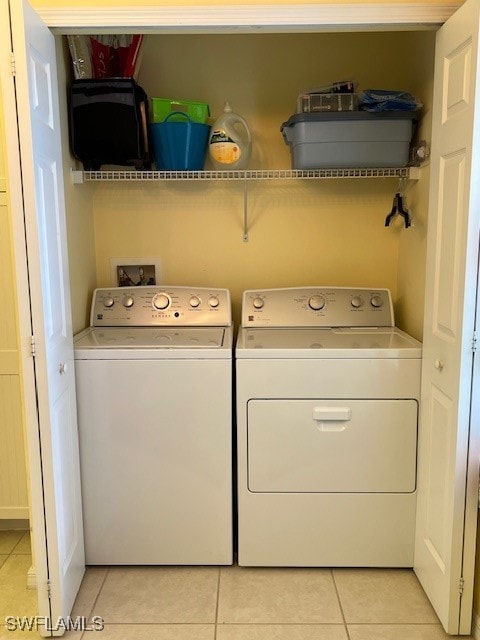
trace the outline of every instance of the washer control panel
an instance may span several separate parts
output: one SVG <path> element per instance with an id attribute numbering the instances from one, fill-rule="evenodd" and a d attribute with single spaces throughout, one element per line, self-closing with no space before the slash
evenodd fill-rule
<path id="1" fill-rule="evenodd" d="M 96 289 L 93 296 L 90 322 L 91 326 L 229 326 L 232 324 L 230 292 L 225 289 L 203 288 L 194 288 L 179 286 L 140 286 L 138 287 L 117 287 Z"/>
<path id="2" fill-rule="evenodd" d="M 390 292 L 388 289 L 347 288 L 339 287 L 302 287 L 300 288 L 289 288 L 245 291 L 243 295 L 242 310 L 242 327 L 394 327 L 394 315 Z"/>

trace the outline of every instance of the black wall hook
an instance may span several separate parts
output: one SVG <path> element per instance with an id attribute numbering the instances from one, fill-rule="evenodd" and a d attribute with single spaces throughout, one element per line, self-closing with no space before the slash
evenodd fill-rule
<path id="1" fill-rule="evenodd" d="M 397 192 L 394 197 L 393 202 L 392 210 L 387 216 L 385 222 L 385 227 L 389 226 L 392 220 L 397 214 L 403 217 L 404 221 L 405 228 L 411 227 L 411 219 L 410 214 L 408 210 L 404 208 L 403 199 L 401 193 Z"/>

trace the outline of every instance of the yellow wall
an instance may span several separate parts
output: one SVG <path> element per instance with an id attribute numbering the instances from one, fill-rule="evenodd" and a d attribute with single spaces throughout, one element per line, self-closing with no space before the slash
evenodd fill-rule
<path id="1" fill-rule="evenodd" d="M 74 185 L 71 178 L 71 170 L 76 167 L 76 163 L 70 158 L 69 147 L 67 88 L 70 84 L 71 64 L 64 40 L 60 36 L 57 40 L 57 63 L 61 124 L 63 144 L 65 196 L 66 206 L 66 215 L 69 261 L 70 285 L 73 333 L 76 333 L 89 324 L 89 310 L 92 292 L 96 285 L 96 268 L 92 194 L 92 190 L 87 184 L 81 185 Z"/>
<path id="2" fill-rule="evenodd" d="M 398 247 L 404 232 L 395 226 L 387 229 L 383 224 L 399 182 L 395 179 L 251 182 L 248 195 L 250 242 L 242 243 L 243 187 L 241 183 L 209 183 L 101 184 L 96 186 L 94 200 L 98 286 L 111 286 L 110 257 L 159 256 L 165 283 L 220 286 L 231 289 L 237 320 L 242 292 L 245 288 L 312 285 L 388 286 L 396 296 L 398 271 Z M 150 96 L 170 96 L 207 101 L 214 117 L 220 113 L 225 99 L 249 122 L 254 141 L 251 168 L 290 168 L 290 157 L 279 127 L 294 112 L 297 93 L 303 88 L 340 79 L 354 79 L 360 89 L 371 87 L 413 89 L 427 104 L 431 97 L 422 93 L 432 74 L 433 32 L 413 33 L 147 36 L 139 80 Z M 421 324 L 423 307 L 413 311 L 417 324 Z M 421 234 L 418 262 L 425 258 Z M 404 325 L 416 324 L 405 313 Z M 421 226 L 407 233 L 418 236 Z M 421 278 L 408 283 L 416 288 Z"/>
<path id="3" fill-rule="evenodd" d="M 413 213 L 413 227 L 399 235 L 398 272 L 396 303 L 397 323 L 417 339 L 421 340 L 423 333 L 423 319 L 425 276 L 425 270 L 429 185 L 429 177 L 430 167 L 428 162 L 420 169 L 420 180 L 415 184 L 406 184 L 406 192 L 407 204 Z M 433 93 L 433 73 L 424 75 L 421 79 L 422 85 L 412 89 L 422 97 L 424 103 L 416 139 L 431 142 L 431 109 Z M 434 50 L 425 39 L 423 51 L 419 51 L 419 58 L 428 69 L 433 69 L 434 61 Z"/>

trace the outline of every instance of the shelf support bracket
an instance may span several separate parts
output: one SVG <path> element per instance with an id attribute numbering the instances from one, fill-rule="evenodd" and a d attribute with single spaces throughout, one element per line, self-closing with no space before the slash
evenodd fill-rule
<path id="1" fill-rule="evenodd" d="M 420 176 L 420 167 L 416 166 L 413 166 L 409 168 L 409 170 L 408 179 L 413 180 L 419 180 Z"/>
<path id="2" fill-rule="evenodd" d="M 83 184 L 84 182 L 84 176 L 83 171 L 71 169 L 71 176 L 72 184 Z"/>
<path id="3" fill-rule="evenodd" d="M 245 174 L 244 181 L 244 186 L 243 209 L 243 242 L 249 242 L 248 231 L 248 186 L 247 177 Z"/>

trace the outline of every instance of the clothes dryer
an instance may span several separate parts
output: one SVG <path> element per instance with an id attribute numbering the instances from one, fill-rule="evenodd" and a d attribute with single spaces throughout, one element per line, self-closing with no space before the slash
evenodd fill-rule
<path id="1" fill-rule="evenodd" d="M 230 293 L 225 289 L 147 286 L 97 289 L 93 297 L 90 327 L 74 338 L 86 559 L 89 565 L 161 565 L 232 564 L 232 333 Z"/>
<path id="2" fill-rule="evenodd" d="M 421 343 L 394 326 L 394 314 L 389 290 L 373 289 L 315 287 L 248 291 L 243 295 L 242 320 L 236 347 L 236 374 L 238 449 L 238 514 L 239 564 L 245 566 L 332 566 L 411 567 L 413 563 L 416 490 L 418 409 L 421 365 Z"/>

